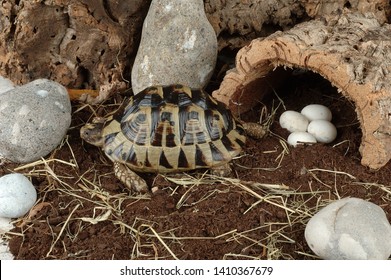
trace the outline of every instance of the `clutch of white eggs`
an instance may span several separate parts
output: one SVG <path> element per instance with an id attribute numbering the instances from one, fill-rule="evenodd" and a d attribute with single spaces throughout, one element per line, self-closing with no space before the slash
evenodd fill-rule
<path id="1" fill-rule="evenodd" d="M 286 129 L 292 133 L 288 136 L 287 143 L 295 147 L 300 144 L 327 143 L 333 142 L 337 136 L 337 128 L 331 123 L 332 115 L 330 109 L 323 105 L 317 104 L 311 104 L 304 107 L 300 112 L 289 110 L 281 114 L 279 121 L 281 127 Z"/>

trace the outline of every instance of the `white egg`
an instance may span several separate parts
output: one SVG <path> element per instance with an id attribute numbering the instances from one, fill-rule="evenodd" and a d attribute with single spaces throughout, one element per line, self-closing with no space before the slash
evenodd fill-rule
<path id="1" fill-rule="evenodd" d="M 308 127 L 308 132 L 314 136 L 318 142 L 323 143 L 330 143 L 336 139 L 337 135 L 337 130 L 335 126 L 330 122 L 325 120 L 313 120 L 315 121 L 311 121 Z"/>
<path id="2" fill-rule="evenodd" d="M 309 122 L 309 120 L 303 115 L 298 112 L 290 110 L 288 110 L 281 114 L 279 121 L 281 127 L 286 129 L 290 132 L 301 131 L 305 132 L 307 129 Z"/>
<path id="3" fill-rule="evenodd" d="M 37 198 L 37 193 L 35 188 L 29 180 L 22 174 L 15 173 L 11 174 L 5 175 L 0 178 L 0 217 L 9 218 L 18 218 L 26 214 L 35 203 Z"/>
<path id="4" fill-rule="evenodd" d="M 332 114 L 329 108 L 323 105 L 317 104 L 311 104 L 304 107 L 301 112 L 304 116 L 306 116 L 309 121 L 318 120 L 324 120 L 331 121 L 332 117 Z"/>
<path id="5" fill-rule="evenodd" d="M 289 135 L 287 141 L 289 145 L 296 147 L 297 145 L 304 144 L 312 144 L 317 142 L 315 137 L 311 134 L 307 132 L 303 132 L 299 131 L 301 132 L 294 132 Z"/>

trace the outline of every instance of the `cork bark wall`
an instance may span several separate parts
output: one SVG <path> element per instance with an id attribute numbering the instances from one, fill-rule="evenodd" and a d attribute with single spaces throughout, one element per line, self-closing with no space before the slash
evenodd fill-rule
<path id="1" fill-rule="evenodd" d="M 49 78 L 71 88 L 91 88 L 100 90 L 100 100 L 106 98 L 109 94 L 129 88 L 130 72 L 139 41 L 142 24 L 151 0 L 120 1 L 114 0 L 8 0 L 0 2 L 0 74 L 11 79 L 15 83 L 22 84 L 37 78 Z M 205 0 L 205 11 L 219 38 L 219 50 L 226 47 L 237 49 L 247 44 L 254 38 L 267 36 L 278 30 L 286 30 L 301 22 L 321 16 L 326 17 L 339 11 L 346 7 L 354 11 L 372 11 L 381 22 L 387 21 L 389 2 L 382 0 L 367 1 L 359 0 L 325 0 Z"/>
<path id="2" fill-rule="evenodd" d="M 281 74 L 273 69 L 294 68 L 309 70 L 319 74 L 332 83 L 345 97 L 354 102 L 363 135 L 360 150 L 363 164 L 375 169 L 382 167 L 391 159 L 391 66 L 391 24 L 381 24 L 372 13 L 364 14 L 346 12 L 348 13 L 326 20 L 315 20 L 297 25 L 293 28 L 284 32 L 277 32 L 265 38 L 255 39 L 250 44 L 239 51 L 236 58 L 236 67 L 227 73 L 219 89 L 213 93 L 214 97 L 227 104 L 235 114 L 239 114 L 248 110 L 255 104 L 254 100 L 261 100 L 267 92 L 274 80 L 282 79 Z"/>
<path id="3" fill-rule="evenodd" d="M 234 48 L 241 47 L 248 43 L 250 39 L 270 35 L 273 31 L 286 30 L 301 22 L 320 17 L 328 17 L 339 13 L 346 8 L 354 12 L 373 12 L 381 23 L 386 22 L 390 12 L 390 5 L 388 1 L 382 0 L 329 0 L 327 1 L 321 0 L 223 0 L 205 0 L 205 8 L 211 22 L 220 38 L 220 48 L 228 46 Z"/>
<path id="4" fill-rule="evenodd" d="M 1 74 L 20 84 L 43 77 L 57 81 L 68 87 L 75 88 L 97 88 L 106 94 L 115 91 L 127 88 L 129 76 L 123 76 L 130 72 L 131 58 L 136 51 L 140 29 L 148 8 L 143 0 L 125 1 L 76 0 L 24 1 L 10 0 L 2 2 L 0 9 L 0 69 Z"/>

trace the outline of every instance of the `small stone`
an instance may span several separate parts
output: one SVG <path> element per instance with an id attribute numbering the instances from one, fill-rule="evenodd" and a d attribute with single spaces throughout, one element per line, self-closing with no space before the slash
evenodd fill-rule
<path id="1" fill-rule="evenodd" d="M 0 156 L 15 162 L 22 163 L 31 162 L 47 155 L 60 144 L 70 125 L 71 121 L 71 104 L 66 89 L 58 83 L 44 79 L 40 79 L 8 91 L 0 95 Z"/>
<path id="2" fill-rule="evenodd" d="M 12 223 L 12 219 L 3 217 L 0 216 L 0 235 L 4 234 L 4 233 L 8 232 L 15 227 L 13 225 Z M 0 241 L 3 242 L 3 240 Z"/>
<path id="3" fill-rule="evenodd" d="M 382 208 L 370 202 L 357 198 L 345 198 L 338 201 L 333 202 L 322 209 L 311 218 L 308 223 L 305 230 L 305 238 L 308 244 L 315 254 L 323 259 L 336 260 L 368 260 L 372 259 L 381 260 L 387 260 L 391 254 L 391 226 Z"/>
<path id="4" fill-rule="evenodd" d="M 170 0 L 153 0 L 143 26 L 141 42 L 133 66 L 131 79 L 133 92 L 136 94 L 150 86 L 159 85 L 183 84 L 193 88 L 203 88 L 208 82 L 213 72 L 217 57 L 217 40 L 215 32 L 205 14 L 203 0 L 184 1 Z"/>
<path id="5" fill-rule="evenodd" d="M 8 242 L 4 241 L 3 240 L 0 244 L 0 260 L 13 260 L 14 258 L 14 257 L 10 251 L 8 246 Z"/>
<path id="6" fill-rule="evenodd" d="M 29 180 L 22 174 L 15 173 L 11 174 L 5 175 L 0 178 L 0 217 L 7 218 L 18 218 L 26 214 L 31 208 L 35 204 L 37 197 L 37 193 L 35 188 Z"/>
<path id="7" fill-rule="evenodd" d="M 8 232 L 14 228 L 12 224 L 12 220 L 10 218 L 6 218 L 0 217 L 0 260 L 10 260 L 14 259 L 14 257 L 12 253 L 11 253 L 8 245 L 9 243 L 5 235 L 4 234 Z"/>

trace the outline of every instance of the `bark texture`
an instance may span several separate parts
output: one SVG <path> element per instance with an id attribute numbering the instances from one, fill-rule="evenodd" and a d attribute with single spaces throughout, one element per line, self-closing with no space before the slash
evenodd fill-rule
<path id="1" fill-rule="evenodd" d="M 330 0 L 326 1 L 322 0 L 205 0 L 205 9 L 208 15 L 211 23 L 219 36 L 220 48 L 227 47 L 235 48 L 242 47 L 247 44 L 249 40 L 269 35 L 273 32 L 280 30 L 286 30 L 298 23 L 319 17 L 328 17 L 339 13 L 346 8 L 354 12 L 373 12 L 381 24 L 386 22 L 390 11 L 390 1 L 382 0 Z"/>
<path id="2" fill-rule="evenodd" d="M 10 0 L 2 2 L 0 9 L 0 64 L 1 74 L 20 84 L 26 83 L 34 79 L 45 77 L 59 82 L 65 86 L 73 88 L 98 88 L 101 92 L 101 96 L 106 97 L 108 93 L 128 87 L 128 80 L 130 76 L 126 76 L 131 67 L 130 57 L 136 53 L 137 41 L 143 18 L 147 12 L 146 1 L 140 0 L 129 1 L 77 0 L 26 1 Z"/>
<path id="3" fill-rule="evenodd" d="M 105 99 L 110 94 L 129 87 L 130 72 L 139 41 L 142 24 L 151 0 L 120 1 L 116 0 L 9 0 L 0 2 L 0 74 L 21 85 L 37 78 L 46 78 L 54 80 L 69 88 L 82 88 L 97 89 L 101 92 L 99 100 Z M 205 11 L 219 38 L 219 50 L 228 47 L 235 49 L 248 44 L 252 39 L 269 35 L 278 30 L 286 30 L 298 23 L 320 16 L 327 17 L 347 7 L 353 11 L 373 11 L 380 22 L 386 21 L 390 3 L 384 0 L 327 0 L 205 0 Z"/>
<path id="4" fill-rule="evenodd" d="M 288 31 L 276 33 L 266 38 L 253 40 L 250 44 L 239 51 L 236 58 L 236 68 L 228 72 L 218 90 L 213 93 L 216 98 L 226 103 L 237 115 L 248 110 L 255 104 L 254 99 L 261 100 L 263 96 L 270 88 L 269 84 L 282 78 L 278 72 L 272 71 L 279 66 L 289 68 L 298 67 L 318 73 L 335 85 L 342 94 L 355 103 L 356 110 L 363 134 L 360 150 L 363 164 L 375 169 L 384 166 L 391 158 L 391 56 L 391 24 L 380 24 L 373 14 L 359 14 L 347 13 L 328 21 L 322 20 L 315 20 L 300 24 Z"/>

